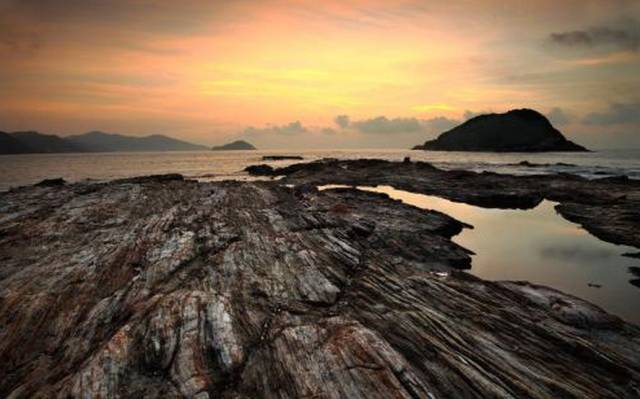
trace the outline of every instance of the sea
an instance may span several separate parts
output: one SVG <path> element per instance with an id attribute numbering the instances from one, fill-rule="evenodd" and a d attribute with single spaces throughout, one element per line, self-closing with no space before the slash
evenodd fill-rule
<path id="1" fill-rule="evenodd" d="M 348 159 L 373 158 L 399 161 L 409 156 L 412 160 L 430 162 L 442 169 L 461 169 L 522 175 L 531 174 L 570 173 L 590 178 L 623 175 L 640 180 L 640 149 L 606 150 L 584 153 L 484 153 L 421 151 L 397 149 L 352 149 L 348 150 L 272 150 L 250 151 L 154 152 L 41 154 L 15 155 L 0 155 L 0 191 L 19 186 L 34 184 L 44 179 L 61 177 L 72 183 L 88 179 L 102 181 L 119 178 L 153 174 L 178 173 L 188 178 L 202 180 L 251 179 L 243 170 L 248 165 L 266 163 L 276 166 L 284 166 L 298 161 L 280 161 L 264 162 L 260 159 L 265 155 L 301 155 L 305 162 L 326 158 Z M 533 167 L 521 164 L 523 160 L 540 166 Z"/>
<path id="2" fill-rule="evenodd" d="M 640 275 L 640 260 L 621 255 L 640 252 L 638 248 L 616 245 L 599 240 L 577 225 L 565 220 L 554 211 L 555 203 L 546 200 L 533 210 L 506 210 L 481 208 L 434 197 L 398 190 L 392 187 L 359 187 L 364 190 L 382 192 L 413 206 L 441 211 L 473 226 L 452 239 L 474 253 L 470 273 L 489 280 L 520 280 L 551 287 L 586 300 L 630 322 L 640 324 Z M 356 150 L 293 150 L 205 152 L 114 153 L 0 155 L 0 191 L 36 183 L 44 179 L 61 177 L 70 182 L 85 181 L 105 181 L 118 178 L 156 174 L 179 173 L 188 178 L 203 181 L 236 180 L 252 180 L 243 170 L 246 166 L 263 163 L 278 166 L 327 158 L 348 159 L 373 158 L 399 161 L 405 158 L 429 162 L 440 168 L 449 170 L 460 169 L 522 175 L 564 173 L 579 175 L 589 179 L 625 175 L 633 179 L 640 179 L 640 150 L 608 150 L 586 153 L 542 153 L 538 154 L 512 153 L 497 154 L 491 153 L 439 152 L 403 150 L 360 149 Z M 304 161 L 261 161 L 264 155 L 300 155 Z"/>

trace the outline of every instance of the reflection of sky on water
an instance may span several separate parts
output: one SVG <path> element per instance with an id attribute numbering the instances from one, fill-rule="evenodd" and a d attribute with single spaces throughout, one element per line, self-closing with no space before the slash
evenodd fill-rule
<path id="1" fill-rule="evenodd" d="M 471 273 L 486 279 L 499 280 L 524 280 L 553 287 L 592 302 L 630 321 L 640 323 L 640 309 L 636 306 L 640 301 L 640 289 L 629 282 L 635 278 L 629 267 L 635 265 L 640 266 L 640 260 L 620 256 L 626 252 L 638 252 L 636 248 L 614 245 L 597 239 L 578 226 L 564 219 L 554 211 L 554 203 L 545 201 L 533 210 L 505 210 L 481 208 L 436 197 L 416 194 L 381 186 L 376 188 L 359 187 L 367 190 L 386 193 L 393 198 L 418 207 L 440 211 L 474 226 L 474 229 L 466 229 L 453 240 L 476 253 L 473 257 Z M 588 284 L 598 284 L 600 288 L 593 287 Z"/>

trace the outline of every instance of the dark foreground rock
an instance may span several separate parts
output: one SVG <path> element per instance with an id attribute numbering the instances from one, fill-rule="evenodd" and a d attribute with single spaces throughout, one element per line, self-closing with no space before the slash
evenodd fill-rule
<path id="1" fill-rule="evenodd" d="M 566 139 L 561 132 L 554 128 L 547 118 L 538 112 L 530 109 L 517 109 L 501 114 L 489 114 L 477 116 L 450 130 L 443 133 L 434 140 L 427 141 L 425 144 L 414 147 L 414 149 L 425 150 L 452 151 L 522 152 L 573 151 L 587 151 L 587 149 Z"/>
<path id="2" fill-rule="evenodd" d="M 469 266 L 469 253 L 450 240 L 464 225 L 444 214 L 420 210 L 381 195 L 349 189 L 318 191 L 310 184 L 289 188 L 276 182 L 227 182 L 202 184 L 173 178 L 152 177 L 104 183 L 22 188 L 0 195 L 0 397 L 19 398 L 33 397 L 292 398 L 469 398 L 492 397 L 535 398 L 634 398 L 640 396 L 640 329 L 574 297 L 547 288 L 526 283 L 484 281 L 457 270 Z"/>

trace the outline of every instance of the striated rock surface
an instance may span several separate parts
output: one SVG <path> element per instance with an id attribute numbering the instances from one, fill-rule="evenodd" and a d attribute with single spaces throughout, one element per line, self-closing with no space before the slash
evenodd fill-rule
<path id="1" fill-rule="evenodd" d="M 537 111 L 529 109 L 517 109 L 500 114 L 488 114 L 476 116 L 431 140 L 412 148 L 418 150 L 455 151 L 519 152 L 577 151 L 588 151 L 586 148 L 566 139 L 560 131 L 553 127 L 549 120 Z"/>
<path id="2" fill-rule="evenodd" d="M 442 213 L 423 211 L 381 195 L 349 189 L 318 191 L 308 184 L 290 188 L 277 182 L 194 183 L 175 176 L 159 176 L 93 184 L 88 183 L 27 187 L 0 194 L 0 397 L 15 398 L 37 397 L 280 398 L 462 398 L 499 397 L 524 398 L 634 398 L 640 396 L 640 329 L 576 298 L 545 287 L 525 283 L 483 281 L 458 270 L 469 265 L 469 252 L 450 240 L 464 225 Z M 347 175 L 361 172 L 352 164 L 335 163 L 318 169 L 339 167 Z M 300 168 L 290 179 L 313 180 Z M 523 189 L 511 195 L 534 195 Z"/>

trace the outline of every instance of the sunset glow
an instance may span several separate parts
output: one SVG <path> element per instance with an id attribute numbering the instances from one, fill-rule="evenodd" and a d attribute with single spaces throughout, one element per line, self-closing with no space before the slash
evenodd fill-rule
<path id="1" fill-rule="evenodd" d="M 472 113 L 530 107 L 548 114 L 555 109 L 568 118 L 560 122 L 569 137 L 582 137 L 582 142 L 604 144 L 611 137 L 638 144 L 638 118 L 623 119 L 605 124 L 584 123 L 589 114 L 607 114 L 613 104 L 640 105 L 640 57 L 637 43 L 595 42 L 583 44 L 571 42 L 564 34 L 608 25 L 637 36 L 640 3 L 632 1 L 539 1 L 533 2 L 455 1 L 448 5 L 434 1 L 354 1 L 350 2 L 264 1 L 257 2 L 85 1 L 53 2 L 1 0 L 0 13 L 0 57 L 0 83 L 4 93 L 0 116 L 4 130 L 36 129 L 64 135 L 98 129 L 136 135 L 163 133 L 209 145 L 244 136 L 248 126 L 266 133 L 254 140 L 260 144 L 277 146 L 284 142 L 301 146 L 408 146 L 440 132 L 441 126 L 430 127 L 430 119 L 460 121 Z M 380 117 L 418 119 L 425 129 L 370 139 L 363 132 L 334 125 L 336 115 L 348 115 L 353 122 Z M 299 120 L 305 131 L 294 138 L 270 137 L 269 126 L 283 126 Z M 345 130 L 336 137 L 326 133 Z"/>

